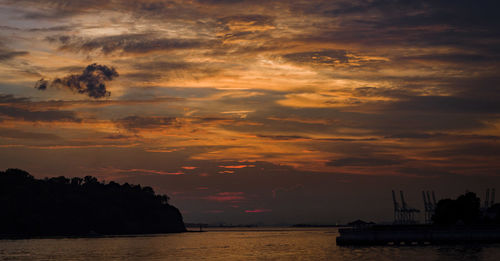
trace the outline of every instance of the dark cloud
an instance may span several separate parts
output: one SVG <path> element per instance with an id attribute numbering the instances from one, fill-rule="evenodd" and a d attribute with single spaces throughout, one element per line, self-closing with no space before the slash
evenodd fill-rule
<path id="1" fill-rule="evenodd" d="M 500 112 L 500 103 L 494 99 L 489 99 L 485 97 L 481 99 L 477 98 L 472 98 L 457 96 L 436 96 L 428 95 L 426 96 L 414 96 L 408 99 L 405 99 L 388 104 L 387 109 L 393 110 L 422 111 L 458 113 L 480 113 L 495 114 Z"/>
<path id="2" fill-rule="evenodd" d="M 450 2 L 443 0 L 434 1 L 430 0 L 419 1 L 403 0 L 385 0 L 363 1 L 316 1 L 312 3 L 292 3 L 292 13 L 329 18 L 331 22 L 318 25 L 315 29 L 303 35 L 303 42 L 337 43 L 352 44 L 354 48 L 358 47 L 365 48 L 386 48 L 390 46 L 405 47 L 455 47 L 455 50 L 466 50 L 470 53 L 476 53 L 489 54 L 493 53 L 492 48 L 498 49 L 498 41 L 500 30 L 500 18 L 494 10 L 498 10 L 500 4 L 496 1 L 485 0 L 473 1 L 462 0 Z"/>
<path id="3" fill-rule="evenodd" d="M 289 140 L 306 139 L 312 139 L 310 138 L 305 136 L 293 135 L 257 135 L 258 137 L 271 139 L 276 140 Z"/>
<path id="4" fill-rule="evenodd" d="M 329 65 L 334 66 L 340 64 L 345 64 L 350 62 L 347 56 L 347 52 L 344 50 L 326 50 L 324 51 L 310 52 L 306 52 L 292 53 L 283 55 L 283 58 L 287 60 L 292 62 L 301 64 L 324 65 Z"/>
<path id="5" fill-rule="evenodd" d="M 495 62 L 498 58 L 498 54 L 482 54 L 452 53 L 447 54 L 436 54 L 407 56 L 399 57 L 398 60 L 401 61 L 417 61 L 438 62 L 454 64 L 458 64 L 462 65 L 465 64 L 489 62 Z"/>
<path id="6" fill-rule="evenodd" d="M 14 51 L 9 49 L 5 47 L 0 43 L 0 61 L 5 61 L 13 59 L 19 56 L 24 56 L 29 54 L 29 52 L 25 51 Z"/>
<path id="7" fill-rule="evenodd" d="M 421 133 L 409 132 L 407 133 L 400 133 L 383 137 L 389 139 L 437 139 L 441 140 L 462 141 L 485 140 L 495 141 L 500 140 L 500 136 L 492 135 L 465 134 L 461 135 L 460 134 L 438 133 Z"/>
<path id="8" fill-rule="evenodd" d="M 115 105 L 122 106 L 148 105 L 160 103 L 184 101 L 180 98 L 164 96 L 160 97 L 153 95 L 145 97 L 140 97 L 140 95 L 132 94 L 128 97 L 120 97 L 124 99 L 114 100 L 59 100 L 37 101 L 33 101 L 28 98 L 22 97 L 15 97 L 12 95 L 4 95 L 0 94 L 0 105 L 4 105 L 29 110 L 46 110 L 68 108 L 76 107 L 77 108 L 96 108 Z"/>
<path id="9" fill-rule="evenodd" d="M 425 167 L 403 167 L 398 169 L 398 173 L 399 172 L 404 175 L 423 177 L 448 177 L 453 176 L 455 179 L 457 175 L 452 172 L 454 171 L 448 170 L 450 169 L 431 167 L 427 167 L 423 166 Z"/>
<path id="10" fill-rule="evenodd" d="M 49 110 L 31 110 L 23 108 L 19 108 L 11 106 L 0 105 L 0 116 L 4 116 L 9 118 L 18 119 L 26 121 L 39 122 L 37 121 L 44 122 L 69 121 L 76 122 L 80 122 L 82 119 L 77 118 L 75 113 L 71 111 Z"/>
<path id="11" fill-rule="evenodd" d="M 42 78 L 43 79 L 41 79 L 35 83 L 35 89 L 42 90 L 42 91 L 46 90 L 49 84 L 50 84 L 49 81 Z"/>
<path id="12" fill-rule="evenodd" d="M 343 125 L 357 128 L 370 130 L 373 133 L 384 136 L 389 136 L 395 134 L 413 132 L 441 132 L 457 130 L 465 131 L 478 130 L 488 126 L 485 121 L 488 117 L 480 118 L 472 114 L 448 111 L 440 111 L 439 113 L 431 110 L 422 111 L 417 108 L 413 108 L 410 106 L 402 107 L 389 107 L 375 112 L 354 114 L 348 113 L 339 115 L 342 119 Z M 369 111 L 371 108 L 367 108 Z"/>
<path id="13" fill-rule="evenodd" d="M 18 139 L 23 139 L 44 140 L 51 140 L 60 139 L 60 137 L 54 134 L 48 133 L 28 132 L 16 129 L 8 129 L 0 128 L 0 137 Z"/>
<path id="14" fill-rule="evenodd" d="M 7 26 L 2 25 L 1 27 L 0 25 L 0 29 L 2 30 L 15 31 L 19 31 L 23 30 L 17 27 Z"/>
<path id="15" fill-rule="evenodd" d="M 498 158 L 500 155 L 500 144 L 497 142 L 493 142 L 470 142 L 463 144 L 453 145 L 448 148 L 444 149 L 435 150 L 428 153 L 429 156 L 436 157 L 454 157 L 458 156 L 469 157 L 471 156 L 476 157 L 491 157 Z"/>
<path id="16" fill-rule="evenodd" d="M 135 63 L 133 66 L 134 68 L 139 70 L 156 71 L 160 71 L 165 72 L 163 71 L 179 70 L 191 68 L 193 65 L 193 63 L 174 61 L 176 62 L 168 61 L 152 61 L 154 62 L 149 62 Z"/>
<path id="17" fill-rule="evenodd" d="M 194 121 L 198 123 L 216 122 L 235 122 L 235 119 L 226 117 L 193 117 Z"/>
<path id="18" fill-rule="evenodd" d="M 482 76 L 475 76 L 457 79 L 452 79 L 447 82 L 443 84 L 443 88 L 454 90 L 456 94 L 455 96 L 461 97 L 463 99 L 468 99 L 477 101 L 480 100 L 484 100 L 490 103 L 496 100 L 497 102 L 500 98 L 500 78 L 497 73 L 498 70 L 497 67 L 493 67 L 491 73 L 487 73 Z"/>
<path id="19" fill-rule="evenodd" d="M 357 139 L 351 138 L 324 138 L 320 139 L 316 139 L 316 140 L 321 141 L 326 141 L 343 142 L 355 142 L 372 141 L 376 141 L 379 139 L 375 138 L 361 138 Z"/>
<path id="20" fill-rule="evenodd" d="M 39 90 L 46 90 L 49 85 L 56 87 L 68 88 L 71 90 L 81 94 L 85 94 L 92 98 L 100 98 L 110 96 L 110 92 L 106 88 L 105 82 L 110 81 L 119 76 L 118 73 L 113 67 L 109 67 L 105 65 L 101 65 L 94 63 L 86 67 L 81 74 L 70 75 L 63 78 L 57 78 L 50 82 L 46 80 L 42 79 L 35 84 L 35 88 Z"/>
<path id="21" fill-rule="evenodd" d="M 387 136 L 384 138 L 393 139 L 428 139 L 433 138 L 437 136 L 441 136 L 443 135 L 424 133 L 418 133 L 412 132 L 414 133 L 409 132 L 407 133 L 401 133 Z"/>
<path id="22" fill-rule="evenodd" d="M 22 51 L 4 52 L 0 50 L 0 61 L 4 61 L 7 60 L 12 59 L 18 56 L 23 56 L 29 54 L 29 52 Z"/>
<path id="23" fill-rule="evenodd" d="M 133 73 L 122 74 L 123 77 L 129 79 L 139 82 L 147 82 L 156 81 L 164 77 L 165 75 L 161 73 L 157 72 L 131 72 Z"/>
<path id="24" fill-rule="evenodd" d="M 191 70 L 193 68 L 193 64 L 185 62 L 156 61 L 148 62 L 134 63 L 133 68 L 137 70 L 137 71 L 126 74 L 124 77 L 131 78 L 135 80 L 142 81 L 150 81 L 157 80 L 163 78 L 179 78 L 183 76 L 183 72 Z"/>
<path id="25" fill-rule="evenodd" d="M 55 106 L 51 104 L 35 102 L 31 101 L 29 98 L 19 97 L 15 97 L 12 95 L 0 95 L 0 119 L 3 118 L 28 121 L 33 122 L 54 122 L 58 121 L 81 122 L 82 120 L 77 117 L 76 113 L 72 111 L 69 111 L 50 109 Z M 15 135 L 10 132 L 10 136 Z M 29 133 L 24 136 L 29 136 Z M 23 134 L 18 134 L 22 136 Z"/>
<path id="26" fill-rule="evenodd" d="M 53 36 L 45 38 L 50 42 L 55 42 L 60 44 L 60 50 L 70 50 L 80 52 L 100 51 L 104 54 L 110 54 L 114 52 L 135 53 L 146 53 L 156 51 L 169 51 L 183 49 L 206 48 L 214 43 L 210 41 L 203 41 L 199 39 L 164 38 L 163 38 L 155 34 L 147 33 L 142 34 L 123 34 L 119 35 L 105 36 L 89 39 L 77 37 L 63 36 Z"/>
<path id="27" fill-rule="evenodd" d="M 0 94 L 0 104 L 6 104 L 21 103 L 25 103 L 30 101 L 30 99 L 29 98 L 21 97 L 16 97 L 10 94 Z"/>
<path id="28" fill-rule="evenodd" d="M 397 157 L 394 157 L 394 159 L 382 158 L 371 158 L 352 157 L 348 158 L 342 158 L 334 160 L 327 162 L 327 166 L 343 167 L 347 166 L 364 167 L 387 166 L 393 165 L 397 165 L 402 163 L 402 160 Z"/>
<path id="29" fill-rule="evenodd" d="M 374 87 L 360 87 L 354 89 L 350 91 L 354 96 L 363 97 L 389 97 L 402 99 L 400 98 L 406 98 L 411 96 L 415 96 L 415 90 L 409 90 L 398 88 L 394 88 Z"/>
<path id="30" fill-rule="evenodd" d="M 384 26 L 413 27 L 435 25 L 465 26 L 465 28 L 475 26 L 492 26 L 499 23 L 500 20 L 494 10 L 498 10 L 500 5 L 497 1 L 485 0 L 474 1 L 460 0 L 451 2 L 444 0 L 425 0 L 421 1 L 403 0 L 379 0 L 369 1 L 359 0 L 357 1 L 318 1 L 314 4 L 310 5 L 296 4 L 294 10 L 298 12 L 335 17 L 353 18 L 353 20 L 359 23 L 367 23 L 370 21 L 372 26 Z"/>
<path id="31" fill-rule="evenodd" d="M 112 134 L 114 135 L 109 135 L 104 137 L 105 139 L 114 140 L 126 140 L 134 137 L 136 136 L 132 136 L 120 134 Z"/>
<path id="32" fill-rule="evenodd" d="M 32 28 L 27 31 L 34 32 L 47 32 L 64 31 L 69 31 L 74 29 L 74 27 L 72 26 L 52 26 L 54 27 L 36 28 Z"/>
<path id="33" fill-rule="evenodd" d="M 129 116 L 118 120 L 117 119 L 116 123 L 124 128 L 132 131 L 136 131 L 140 129 L 152 129 L 172 127 L 176 127 L 180 126 L 180 124 L 177 119 L 178 118 L 172 117 L 167 117 L 151 116 L 147 117 L 141 116 Z"/>
<path id="34" fill-rule="evenodd" d="M 137 70 L 137 71 L 122 75 L 125 77 L 140 81 L 144 81 L 146 82 L 160 79 L 164 80 L 177 79 L 194 79 L 198 80 L 203 78 L 216 76 L 226 69 L 224 65 L 219 63 L 202 63 L 178 61 L 167 61 L 157 60 L 159 61 L 141 62 L 136 63 L 131 61 L 133 68 Z"/>
<path id="35" fill-rule="evenodd" d="M 222 40 L 223 44 L 214 54 L 228 54 L 232 55 L 239 54 L 247 54 L 261 52 L 276 49 L 280 45 L 279 41 L 275 41 L 271 31 L 276 29 L 275 17 L 273 16 L 257 14 L 248 14 L 246 15 L 237 15 L 222 17 L 217 19 L 215 24 L 217 37 Z"/>
<path id="36" fill-rule="evenodd" d="M 401 25 L 418 26 L 432 24 L 446 24 L 455 26 L 468 28 L 491 27 L 500 24 L 500 20 L 496 12 L 500 7 L 498 1 L 485 0 L 473 1 L 461 0 L 455 1 L 450 6 L 450 2 L 445 0 L 440 0 L 436 1 L 432 0 L 420 1 L 420 3 L 416 3 L 413 1 L 406 0 L 402 1 L 398 1 L 398 3 L 406 8 L 411 12 L 424 9 L 426 13 L 420 13 L 416 12 L 409 16 L 405 17 L 403 15 L 399 14 L 397 21 L 399 21 Z"/>
<path id="37" fill-rule="evenodd" d="M 225 27 L 232 24 L 239 24 L 244 25 L 248 27 L 257 26 L 264 26 L 268 25 L 270 26 L 274 25 L 274 17 L 270 16 L 255 14 L 251 15 L 242 15 L 228 16 L 220 18 L 217 21 L 220 25 Z M 225 28 L 228 29 L 230 28 Z"/>
<path id="38" fill-rule="evenodd" d="M 62 20 L 71 18 L 75 16 L 83 15 L 91 13 L 98 15 L 103 11 L 110 10 L 114 12 L 121 12 L 134 17 L 134 18 L 159 19 L 163 20 L 168 19 L 186 18 L 186 12 L 192 14 L 197 13 L 194 3 L 187 4 L 184 0 L 139 0 L 135 1 L 123 0 L 88 0 L 86 1 L 72 0 L 4 0 L 9 4 L 27 8 L 21 12 L 23 18 L 27 19 L 44 20 Z"/>
<path id="39" fill-rule="evenodd" d="M 204 4 L 213 4 L 218 5 L 229 4 L 233 4 L 245 2 L 247 0 L 197 0 L 197 2 Z"/>
<path id="40" fill-rule="evenodd" d="M 35 6 L 38 7 L 35 12 L 29 9 L 24 14 L 24 18 L 31 19 L 58 19 L 65 18 L 80 14 L 86 11 L 93 10 L 91 9 L 101 10 L 104 8 L 109 8 L 113 7 L 110 5 L 112 1 L 108 0 L 90 0 L 86 1 L 72 0 L 7 0 L 6 2 L 14 3 L 20 5 L 25 5 L 31 7 Z"/>

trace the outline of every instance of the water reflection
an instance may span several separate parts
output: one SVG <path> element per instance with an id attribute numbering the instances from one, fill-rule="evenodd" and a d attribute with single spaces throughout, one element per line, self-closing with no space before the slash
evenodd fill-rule
<path id="1" fill-rule="evenodd" d="M 441 247 L 437 249 L 437 253 L 441 260 L 457 260 L 457 259 L 474 261 L 479 260 L 485 260 L 483 256 L 483 247 L 475 245 L 463 245 L 459 246 L 447 246 Z"/>
<path id="2" fill-rule="evenodd" d="M 278 228 L 268 229 L 247 229 L 213 229 L 203 233 L 192 233 L 146 236 L 72 239 L 41 239 L 19 240 L 0 240 L 0 260 L 406 260 L 496 260 L 500 253 L 500 245 L 448 246 L 362 247 L 337 247 L 334 240 L 338 234 L 335 228 L 305 229 Z"/>

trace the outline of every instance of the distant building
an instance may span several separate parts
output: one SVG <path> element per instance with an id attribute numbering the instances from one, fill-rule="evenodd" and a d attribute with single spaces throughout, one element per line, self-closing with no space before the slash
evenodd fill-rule
<path id="1" fill-rule="evenodd" d="M 358 219 L 359 220 L 356 220 L 347 224 L 348 226 L 357 227 L 365 227 L 375 225 L 375 223 L 373 222 L 366 222 L 362 220 Z"/>

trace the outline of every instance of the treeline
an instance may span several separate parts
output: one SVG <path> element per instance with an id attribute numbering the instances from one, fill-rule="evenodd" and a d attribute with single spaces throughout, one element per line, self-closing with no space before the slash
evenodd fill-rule
<path id="1" fill-rule="evenodd" d="M 435 212 L 432 218 L 434 224 L 443 225 L 466 224 L 466 225 L 481 224 L 500 224 L 500 204 L 495 204 L 488 208 L 481 208 L 480 200 L 474 192 L 468 192 L 463 195 L 461 195 L 456 199 L 444 199 L 439 201 L 435 210 Z"/>
<path id="2" fill-rule="evenodd" d="M 100 182 L 94 177 L 74 178 L 69 179 L 62 176 L 53 178 L 36 179 L 27 172 L 19 169 L 8 169 L 4 172 L 0 171 L 0 236 L 43 236 L 66 235 L 113 234 L 132 234 L 186 232 L 180 211 L 169 203 L 169 197 L 165 195 L 156 195 L 151 187 L 143 187 L 126 183 L 122 185 L 112 181 L 108 183 Z"/>

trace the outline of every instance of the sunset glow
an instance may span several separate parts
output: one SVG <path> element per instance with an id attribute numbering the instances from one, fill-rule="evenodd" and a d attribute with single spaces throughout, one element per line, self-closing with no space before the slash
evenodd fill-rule
<path id="1" fill-rule="evenodd" d="M 500 67 L 499 63 L 500 23 L 494 1 L 481 1 L 481 8 L 464 1 L 411 1 L 317 0 L 313 1 L 111 0 L 0 0 L 0 169 L 23 168 L 38 178 L 64 175 L 68 177 L 91 175 L 107 181 L 133 182 L 151 186 L 158 192 L 169 194 L 188 222 L 322 222 L 348 221 L 368 215 L 377 221 L 391 217 L 390 190 L 395 188 L 417 193 L 424 189 L 433 189 L 442 197 L 469 189 L 480 191 L 486 186 L 500 185 Z M 304 214 L 294 212 L 300 205 Z M 368 204 L 374 198 L 380 203 Z M 412 200 L 421 200 L 416 193 Z"/>

